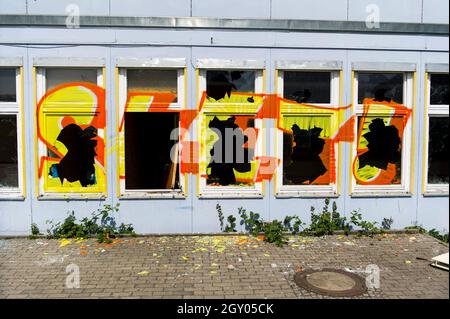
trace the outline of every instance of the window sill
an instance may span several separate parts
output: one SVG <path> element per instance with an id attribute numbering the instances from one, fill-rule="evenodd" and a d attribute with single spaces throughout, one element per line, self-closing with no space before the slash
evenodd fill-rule
<path id="1" fill-rule="evenodd" d="M 169 190 L 165 191 L 163 190 L 159 190 L 157 191 L 150 191 L 126 192 L 122 194 L 120 194 L 119 199 L 122 200 L 133 200 L 154 199 L 186 199 L 186 195 L 180 190 Z"/>
<path id="2" fill-rule="evenodd" d="M 279 192 L 275 194 L 276 199 L 277 198 L 283 199 L 294 198 L 338 198 L 339 194 L 333 191 L 310 191 L 300 190 L 296 191 L 292 190 L 280 190 Z"/>
<path id="3" fill-rule="evenodd" d="M 47 194 L 43 194 L 39 195 L 37 199 L 40 200 L 68 200 L 66 201 L 73 200 L 104 200 L 107 198 L 107 194 L 100 193 L 98 194 L 66 194 L 59 194 L 49 193 Z"/>
<path id="4" fill-rule="evenodd" d="M 248 192 L 242 191 L 244 192 L 231 191 L 229 192 L 204 192 L 199 194 L 198 197 L 201 199 L 261 199 L 264 197 L 262 193 L 257 191 Z"/>
<path id="5" fill-rule="evenodd" d="M 396 191 L 398 190 L 392 191 L 387 190 L 385 191 L 367 191 L 361 192 L 363 191 L 357 191 L 353 192 L 350 196 L 353 198 L 365 198 L 363 197 L 372 198 L 385 198 L 406 197 L 412 197 L 413 194 L 410 192 L 400 191 Z"/>
<path id="6" fill-rule="evenodd" d="M 449 196 L 449 186 L 448 184 L 446 185 L 427 185 L 427 186 L 424 193 L 423 194 L 424 197 L 442 197 Z"/>
<path id="7" fill-rule="evenodd" d="M 2 191 L 4 192 L 0 192 L 0 201 L 23 201 L 25 200 L 25 196 L 20 192 L 8 192 Z"/>

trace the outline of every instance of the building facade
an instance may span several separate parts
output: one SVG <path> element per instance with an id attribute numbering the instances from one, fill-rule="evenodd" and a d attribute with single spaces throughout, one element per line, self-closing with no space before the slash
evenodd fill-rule
<path id="1" fill-rule="evenodd" d="M 219 231 L 216 207 L 219 203 L 226 214 L 237 214 L 239 206 L 257 212 L 267 221 L 295 214 L 308 223 L 311 205 L 321 210 L 325 197 L 336 201 L 339 211 L 346 216 L 358 208 L 366 219 L 377 221 L 392 217 L 394 229 L 416 224 L 448 232 L 448 114 L 448 0 L 318 0 L 314 1 L 274 0 L 217 1 L 213 0 L 121 1 L 117 0 L 77 1 L 29 0 L 0 2 L 0 235 L 27 235 L 33 222 L 45 231 L 47 220 L 61 221 L 72 209 L 80 219 L 105 204 L 114 205 L 120 203 L 119 222 L 132 223 L 138 233 L 206 233 Z M 236 151 L 231 154 L 221 146 L 231 142 Z"/>

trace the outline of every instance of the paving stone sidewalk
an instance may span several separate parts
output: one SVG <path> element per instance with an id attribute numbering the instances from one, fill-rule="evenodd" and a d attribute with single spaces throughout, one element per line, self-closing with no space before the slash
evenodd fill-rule
<path id="1" fill-rule="evenodd" d="M 291 236 L 288 244 L 283 249 L 247 236 L 174 236 L 123 238 L 110 244 L 98 244 L 94 239 L 64 241 L 40 239 L 0 239 L 0 298 L 210 298 L 327 298 L 306 291 L 297 287 L 293 280 L 294 272 L 307 269 L 334 268 L 355 271 L 364 276 L 367 265 L 377 265 L 380 270 L 380 285 L 378 289 L 372 288 L 359 298 L 449 298 L 449 272 L 431 267 L 425 260 L 448 251 L 448 246 L 426 235 L 416 234 L 390 234 L 373 238 L 352 236 L 300 237 Z M 73 270 L 79 268 L 80 288 L 66 288 L 66 280 L 75 278 Z M 73 286 L 74 281 L 68 280 Z"/>

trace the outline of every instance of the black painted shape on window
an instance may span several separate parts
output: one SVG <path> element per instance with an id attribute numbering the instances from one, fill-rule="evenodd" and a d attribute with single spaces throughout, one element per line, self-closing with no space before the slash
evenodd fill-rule
<path id="1" fill-rule="evenodd" d="M 319 137 L 322 130 L 322 128 L 315 127 L 307 130 L 301 129 L 295 124 L 292 126 L 293 138 L 295 145 L 292 149 L 290 156 L 292 162 L 284 168 L 285 184 L 290 184 L 299 185 L 309 181 L 310 184 L 319 177 L 327 172 L 327 170 L 322 161 L 319 155 L 322 153 L 325 143 L 324 139 Z"/>
<path id="2" fill-rule="evenodd" d="M 428 183 L 433 184 L 449 184 L 449 117 L 430 117 L 429 132 L 428 171 Z"/>
<path id="3" fill-rule="evenodd" d="M 380 88 L 376 90 L 374 94 L 375 95 L 374 100 L 380 102 L 391 102 L 392 100 L 392 98 L 386 96 L 386 94 L 388 90 L 385 88 Z"/>
<path id="4" fill-rule="evenodd" d="M 217 100 L 224 98 L 227 94 L 229 98 L 231 93 L 232 89 L 236 90 L 236 86 L 230 81 L 225 72 L 214 72 L 212 76 L 208 79 L 207 84 L 207 96 Z M 234 77 L 235 79 L 239 76 L 233 71 Z"/>
<path id="5" fill-rule="evenodd" d="M 368 142 L 367 146 L 369 151 L 359 156 L 359 168 L 362 168 L 367 165 L 379 168 L 380 169 L 386 170 L 389 163 L 394 164 L 398 163 L 401 157 L 400 148 L 401 141 L 398 130 L 395 126 L 392 125 L 386 126 L 382 118 L 375 118 L 369 126 L 369 132 L 363 135 Z"/>
<path id="6" fill-rule="evenodd" d="M 70 124 L 63 128 L 57 138 L 57 140 L 65 145 L 68 151 L 59 164 L 54 164 L 50 169 L 50 174 L 54 177 L 59 177 L 62 184 L 64 179 L 65 179 L 71 182 L 79 181 L 83 187 L 90 185 L 96 184 L 95 171 L 94 163 L 96 154 L 95 149 L 97 145 L 97 141 L 92 139 L 97 136 L 97 130 L 95 127 L 91 126 L 83 130 L 77 124 Z"/>
<path id="7" fill-rule="evenodd" d="M 243 173 L 251 171 L 251 166 L 250 162 L 254 155 L 254 150 L 252 149 L 242 147 L 248 140 L 248 138 L 235 122 L 235 117 L 229 117 L 227 120 L 219 120 L 216 116 L 209 124 L 209 128 L 220 132 L 218 140 L 210 151 L 212 157 L 208 166 L 212 172 L 208 175 L 207 184 L 216 183 L 225 186 L 236 183 L 236 180 L 234 170 Z M 233 132 L 232 136 L 233 140 L 232 142 L 227 141 L 226 139 L 231 137 L 226 132 L 228 129 Z M 214 151 L 218 146 L 221 150 L 221 156 L 218 156 Z M 229 151 L 233 152 L 231 161 L 226 159 L 231 155 L 226 155 Z M 232 145 L 232 149 L 226 149 L 228 144 Z"/>

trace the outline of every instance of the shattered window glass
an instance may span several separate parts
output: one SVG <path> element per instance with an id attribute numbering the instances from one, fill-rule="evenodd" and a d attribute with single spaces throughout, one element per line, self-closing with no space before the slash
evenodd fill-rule
<path id="1" fill-rule="evenodd" d="M 449 74 L 431 74 L 430 101 L 430 105 L 449 105 Z"/>
<path id="2" fill-rule="evenodd" d="M 380 73 L 358 72 L 358 104 L 363 104 L 364 98 L 373 98 L 379 102 L 395 102 L 401 104 L 403 103 L 403 91 L 404 77 L 403 73 Z"/>
<path id="3" fill-rule="evenodd" d="M 179 180 L 179 175 L 177 161 L 172 161 L 171 156 L 171 151 L 175 146 L 178 141 L 171 139 L 171 131 L 179 127 L 179 114 L 170 112 L 125 112 L 125 178 L 126 189 L 135 190 L 158 189 L 180 189 Z"/>
<path id="4" fill-rule="evenodd" d="M 331 72 L 308 72 L 288 71 L 284 71 L 284 81 L 283 98 L 301 103 L 316 103 L 329 104 L 331 97 Z"/>
<path id="5" fill-rule="evenodd" d="M 206 89 L 207 97 L 216 101 L 226 98 L 231 98 L 233 92 L 254 93 L 255 91 L 255 83 L 256 75 L 255 71 L 219 70 L 208 70 L 206 73 Z"/>
<path id="6" fill-rule="evenodd" d="M 434 116 L 429 118 L 429 122 L 428 165 L 428 183 L 433 184 L 449 184 L 449 117 L 438 117 Z"/>
<path id="7" fill-rule="evenodd" d="M 69 83 L 80 82 L 85 82 L 90 83 L 97 84 L 97 70 L 88 68 L 46 68 L 46 92 L 60 85 Z"/>
<path id="8" fill-rule="evenodd" d="M 171 93 L 177 95 L 177 82 L 178 74 L 177 70 L 167 70 L 145 69 L 127 69 L 127 92 L 145 92 L 149 93 L 153 92 L 162 93 Z"/>
<path id="9" fill-rule="evenodd" d="M 387 185 L 392 184 L 401 184 L 401 179 L 402 169 L 401 165 L 402 153 L 402 138 L 401 134 L 404 121 L 403 116 L 360 116 L 358 119 L 358 134 L 357 153 L 358 155 L 354 174 L 357 178 L 357 184 Z"/>
<path id="10" fill-rule="evenodd" d="M 257 136 L 257 131 L 254 127 L 254 116 L 238 115 L 233 116 L 225 115 L 209 115 L 205 117 L 206 132 L 205 136 L 206 168 L 207 180 L 206 182 L 208 186 L 253 186 L 257 169 L 257 163 L 255 159 L 255 148 Z"/>
<path id="11" fill-rule="evenodd" d="M 0 115 L 0 187 L 14 188 L 18 188 L 18 165 L 17 142 L 17 122 L 16 115 Z"/>
<path id="12" fill-rule="evenodd" d="M 13 68 L 0 68 L 0 102 L 15 102 L 16 100 L 16 70 Z"/>
<path id="13" fill-rule="evenodd" d="M 330 184 L 330 148 L 332 144 L 330 136 L 330 128 L 331 118 L 328 116 L 283 116 L 283 185 L 326 185 Z"/>

